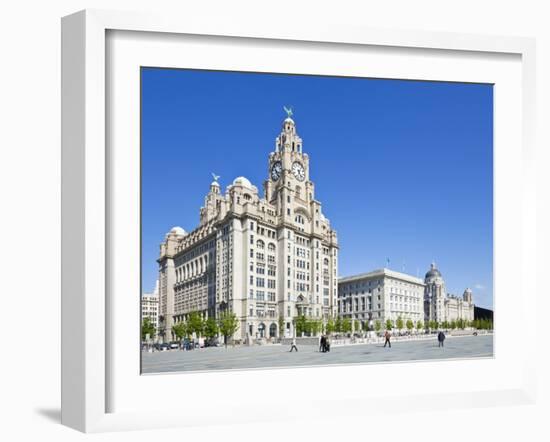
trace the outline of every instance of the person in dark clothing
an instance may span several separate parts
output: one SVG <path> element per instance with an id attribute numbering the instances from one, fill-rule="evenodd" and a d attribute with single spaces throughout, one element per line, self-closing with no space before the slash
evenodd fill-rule
<path id="1" fill-rule="evenodd" d="M 320 344 L 319 351 L 322 352 L 326 352 L 326 338 L 323 334 L 320 339 Z"/>
<path id="2" fill-rule="evenodd" d="M 389 345 L 389 348 L 391 348 L 391 344 L 390 337 L 391 339 L 391 334 L 388 329 L 385 333 L 384 336 L 385 340 L 384 347 L 385 349 L 386 345 Z"/>
<path id="3" fill-rule="evenodd" d="M 438 347 L 444 347 L 445 333 L 444 335 L 443 331 L 439 331 L 438 336 Z"/>

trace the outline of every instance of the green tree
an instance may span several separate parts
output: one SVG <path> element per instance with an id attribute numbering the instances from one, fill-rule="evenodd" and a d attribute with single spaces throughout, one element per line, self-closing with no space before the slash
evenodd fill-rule
<path id="1" fill-rule="evenodd" d="M 217 336 L 219 331 L 218 323 L 217 322 L 214 317 L 209 317 L 206 321 L 204 327 L 204 334 L 207 338 L 211 339 Z"/>
<path id="2" fill-rule="evenodd" d="M 339 316 L 336 320 L 335 325 L 335 331 L 338 332 L 338 333 L 343 331 L 342 322 L 342 320 Z"/>
<path id="3" fill-rule="evenodd" d="M 414 324 L 412 320 L 410 319 L 409 318 L 406 322 L 406 326 L 410 334 L 410 331 L 411 333 L 414 327 Z"/>
<path id="4" fill-rule="evenodd" d="M 457 328 L 457 325 L 456 320 L 453 319 L 450 323 L 449 325 L 450 325 L 451 330 L 453 330 Z"/>
<path id="5" fill-rule="evenodd" d="M 151 321 L 149 317 L 147 317 L 143 319 L 143 320 L 141 328 L 141 333 L 142 341 L 146 341 L 146 335 L 149 334 L 150 339 L 153 339 L 155 335 L 155 328 Z"/>
<path id="6" fill-rule="evenodd" d="M 402 319 L 400 315 L 397 319 L 396 325 L 398 330 L 401 331 L 403 329 L 404 325 L 403 319 Z"/>
<path id="7" fill-rule="evenodd" d="M 331 318 L 327 321 L 326 326 L 326 333 L 329 334 L 335 332 L 335 323 L 333 319 Z"/>
<path id="8" fill-rule="evenodd" d="M 424 325 L 422 321 L 420 320 L 419 321 L 418 320 L 416 324 L 416 328 L 419 332 L 420 331 L 424 329 Z"/>
<path id="9" fill-rule="evenodd" d="M 350 318 L 344 318 L 342 322 L 342 331 L 343 333 L 347 333 L 351 332 L 352 326 Z"/>
<path id="10" fill-rule="evenodd" d="M 181 341 L 183 337 L 187 336 L 189 332 L 188 331 L 188 325 L 184 322 L 182 321 L 172 326 L 172 330 L 175 335 L 177 340 Z"/>
<path id="11" fill-rule="evenodd" d="M 448 329 L 449 328 L 449 324 L 447 320 L 446 320 L 442 322 L 442 326 L 444 329 Z"/>
<path id="12" fill-rule="evenodd" d="M 392 330 L 393 326 L 392 320 L 388 319 L 386 321 L 386 329 L 388 330 Z"/>
<path id="13" fill-rule="evenodd" d="M 381 328 L 382 328 L 382 324 L 380 320 L 376 320 L 374 326 L 375 330 L 377 333 L 380 332 Z"/>
<path id="14" fill-rule="evenodd" d="M 369 321 L 367 320 L 363 322 L 363 325 L 362 330 L 365 331 L 369 331 Z"/>
<path id="15" fill-rule="evenodd" d="M 433 328 L 437 330 L 438 329 L 440 324 L 439 325 L 439 321 L 435 320 L 433 322 L 434 327 Z"/>
<path id="16" fill-rule="evenodd" d="M 234 334 L 238 328 L 239 322 L 234 312 L 224 311 L 220 316 L 218 320 L 218 325 L 220 333 L 224 336 L 225 347 L 227 347 L 228 340 L 233 337 Z"/>
<path id="17" fill-rule="evenodd" d="M 354 331 L 357 332 L 361 331 L 361 324 L 359 320 L 355 320 L 354 323 Z"/>
<path id="18" fill-rule="evenodd" d="M 187 322 L 189 327 L 190 333 L 195 333 L 197 337 L 203 336 L 205 323 L 200 313 L 196 311 L 189 313 L 189 317 Z"/>
<path id="19" fill-rule="evenodd" d="M 314 335 L 314 336 L 318 334 L 321 329 L 322 325 L 322 322 L 318 320 L 314 319 L 312 319 L 309 321 L 309 329 L 311 334 Z"/>
<path id="20" fill-rule="evenodd" d="M 284 332 L 285 322 L 283 317 L 279 315 L 278 322 L 279 338 L 281 338 L 284 336 Z"/>
<path id="21" fill-rule="evenodd" d="M 305 316 L 301 315 L 296 318 L 295 323 L 295 327 L 297 336 L 303 336 L 304 333 L 306 333 L 307 327 L 307 320 Z"/>

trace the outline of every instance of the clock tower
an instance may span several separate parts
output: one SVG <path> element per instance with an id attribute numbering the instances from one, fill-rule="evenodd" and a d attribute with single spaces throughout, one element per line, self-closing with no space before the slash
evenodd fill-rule
<path id="1" fill-rule="evenodd" d="M 275 151 L 270 153 L 268 164 L 268 178 L 264 183 L 264 191 L 266 200 L 277 207 L 278 215 L 286 219 L 291 213 L 290 203 L 296 198 L 308 208 L 314 198 L 314 184 L 310 181 L 309 170 L 309 156 L 303 152 L 302 140 L 297 132 L 295 123 L 292 117 L 292 110 L 285 107 L 288 116 L 283 122 L 281 131 L 275 141 Z"/>

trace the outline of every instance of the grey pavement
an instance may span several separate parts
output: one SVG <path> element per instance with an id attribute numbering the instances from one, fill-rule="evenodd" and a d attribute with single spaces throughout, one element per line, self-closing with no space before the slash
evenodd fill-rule
<path id="1" fill-rule="evenodd" d="M 176 350 L 150 353 L 142 352 L 142 373 L 155 373 L 222 370 L 259 368 L 313 366 L 342 364 L 359 364 L 444 359 L 493 357 L 493 335 L 481 336 L 447 337 L 444 348 L 438 348 L 437 339 L 392 342 L 392 348 L 383 348 L 383 344 L 358 344 L 343 346 L 333 346 L 329 353 L 319 353 L 317 347 L 309 345 L 298 346 L 299 352 L 289 352 L 289 346 L 276 345 L 229 347 L 216 347 L 184 351 Z"/>

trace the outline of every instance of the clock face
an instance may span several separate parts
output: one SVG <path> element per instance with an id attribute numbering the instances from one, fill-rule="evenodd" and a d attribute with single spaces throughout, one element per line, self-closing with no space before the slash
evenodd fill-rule
<path id="1" fill-rule="evenodd" d="M 282 172 L 282 165 L 280 161 L 276 161 L 272 166 L 271 171 L 271 178 L 273 181 L 277 181 L 280 177 Z"/>
<path id="2" fill-rule="evenodd" d="M 295 161 L 292 165 L 292 172 L 296 179 L 300 180 L 298 181 L 303 181 L 305 178 L 305 172 L 303 167 L 301 163 Z"/>

